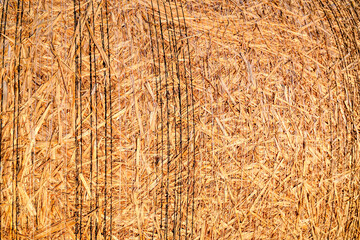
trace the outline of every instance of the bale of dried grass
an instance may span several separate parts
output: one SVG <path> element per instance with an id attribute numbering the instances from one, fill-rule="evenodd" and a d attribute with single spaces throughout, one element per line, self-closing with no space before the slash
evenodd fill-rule
<path id="1" fill-rule="evenodd" d="M 358 4 L 352 0 L 313 1 L 291 0 L 271 1 L 108 1 L 109 14 L 105 13 L 105 1 L 81 1 L 75 10 L 80 18 L 79 25 L 74 28 L 74 5 L 65 1 L 11 1 L 1 2 L 1 12 L 7 12 L 6 29 L 2 21 L 1 43 L 1 109 L 1 238 L 8 239 L 174 239 L 353 239 L 359 237 L 358 110 Z M 107 15 L 109 23 L 109 49 L 106 44 L 106 29 Z M 78 68 L 81 54 L 81 75 Z M 19 17 L 23 8 L 22 22 Z"/>

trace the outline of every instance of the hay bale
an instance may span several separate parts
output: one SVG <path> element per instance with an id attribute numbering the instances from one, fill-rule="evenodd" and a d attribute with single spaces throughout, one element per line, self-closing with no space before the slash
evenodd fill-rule
<path id="1" fill-rule="evenodd" d="M 246 1 L 96 1 L 68 3 L 63 1 L 11 1 L 1 2 L 1 129 L 1 236 L 5 239 L 109 239 L 326 239 L 354 239 L 359 236 L 358 143 L 358 37 L 359 5 L 353 1 Z"/>

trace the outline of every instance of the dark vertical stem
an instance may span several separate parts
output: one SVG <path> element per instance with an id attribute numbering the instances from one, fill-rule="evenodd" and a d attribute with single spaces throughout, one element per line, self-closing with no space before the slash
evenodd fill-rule
<path id="1" fill-rule="evenodd" d="M 94 41 L 92 49 L 93 51 L 94 70 L 95 92 L 94 91 L 95 97 L 95 141 L 96 143 L 95 148 L 96 174 L 96 182 L 95 195 L 95 199 L 96 215 L 98 215 L 99 211 L 99 165 L 98 144 L 98 112 L 97 108 L 98 104 L 98 89 L 97 74 L 96 53 L 96 46 Z M 94 2 L 95 1 L 92 1 L 92 14 L 93 30 L 94 38 L 96 35 L 95 15 Z M 96 217 L 95 220 L 95 232 L 94 234 L 95 240 L 97 240 L 98 231 L 99 231 L 98 221 L 98 217 Z"/>
<path id="2" fill-rule="evenodd" d="M 174 129 L 174 137 L 175 141 L 174 157 L 177 158 L 178 154 L 177 149 L 178 144 L 179 146 L 179 140 L 177 134 L 177 127 L 182 127 L 177 125 L 177 115 L 176 117 L 177 111 L 176 107 L 177 105 L 177 98 L 175 84 L 175 78 L 180 79 L 179 69 L 178 50 L 178 44 L 176 34 L 176 30 L 174 20 L 173 11 L 170 3 L 169 2 L 170 16 L 170 25 L 168 20 L 167 13 L 166 15 L 166 19 L 169 31 L 168 32 L 169 36 L 171 56 L 172 60 L 171 69 L 172 78 L 173 104 L 174 105 L 173 109 L 174 117 L 173 115 Z M 173 230 L 173 236 L 176 236 L 177 217 L 178 213 L 177 204 L 178 200 L 177 193 L 177 186 L 178 180 L 177 182 L 178 169 L 175 161 L 174 167 L 175 171 L 174 178 L 175 179 L 174 186 L 174 207 Z M 179 105 L 181 105 L 181 95 L 177 95 L 179 96 Z M 175 64 L 175 74 L 174 71 L 174 62 Z M 180 86 L 177 90 L 180 92 Z M 181 111 L 180 114 L 181 119 Z M 166 14 L 166 7 L 165 12 Z"/>
<path id="3" fill-rule="evenodd" d="M 104 172 L 105 170 L 104 177 L 104 218 L 103 235 L 105 240 L 107 236 L 107 183 L 107 179 L 108 175 L 107 171 L 108 171 L 107 167 L 108 159 L 108 148 L 107 144 L 108 140 L 107 134 L 108 130 L 108 118 L 107 113 L 108 109 L 107 94 L 107 74 L 105 70 L 104 73 L 104 105 L 105 111 L 104 109 L 105 125 L 105 167 Z M 103 9 L 101 9 L 101 23 L 100 27 L 101 33 L 102 45 L 103 49 L 107 49 L 105 47 L 104 24 L 103 15 Z M 106 65 L 105 59 L 103 59 L 103 66 L 105 69 Z"/>
<path id="4" fill-rule="evenodd" d="M 181 82 L 180 67 L 180 63 L 178 66 L 178 74 L 179 72 L 178 81 L 178 91 L 179 100 L 180 130 L 180 137 L 179 135 L 180 140 L 179 145 L 180 153 L 180 157 L 178 165 L 179 170 L 179 179 L 178 183 L 179 187 L 179 195 L 178 200 L 179 208 L 178 206 L 179 224 L 179 228 L 178 232 L 179 240 L 181 239 L 182 217 L 182 200 L 183 172 L 182 167 L 183 169 L 183 156 L 182 141 L 183 137 L 182 114 L 182 110 L 181 89 Z M 183 65 L 183 77 L 185 78 L 186 90 L 185 95 L 186 99 L 187 111 L 187 125 L 188 123 L 188 93 L 187 89 L 186 70 L 186 64 L 184 60 Z M 182 32 L 180 19 L 179 8 L 176 0 L 175 0 L 175 4 L 177 16 L 177 18 L 179 26 L 179 33 L 181 37 L 183 37 L 183 33 Z M 182 59 L 185 59 L 184 49 L 178 49 L 180 50 L 182 55 Z M 187 132 L 189 135 L 189 130 L 187 127 Z M 176 235 L 174 235 L 175 240 L 176 239 Z M 189 145 L 189 140 L 188 142 L 188 147 Z"/>
<path id="5" fill-rule="evenodd" d="M 19 169 L 19 144 L 18 146 L 19 138 L 19 132 L 18 134 L 19 126 L 19 110 L 18 112 L 20 94 L 19 83 L 20 77 L 19 79 L 20 68 L 21 48 L 20 46 L 18 50 L 19 41 L 19 37 L 20 38 L 18 33 L 21 26 L 20 18 L 22 18 L 22 12 L 18 10 L 20 10 L 20 6 L 21 2 L 18 0 L 16 10 L 17 14 L 16 15 L 15 43 L 15 48 L 14 46 L 15 51 L 19 50 L 18 60 L 18 64 L 15 60 L 15 69 L 13 86 L 14 92 L 13 105 L 14 103 L 13 122 L 13 180 L 14 184 L 13 190 L 14 188 L 12 199 L 13 204 L 12 209 L 12 231 L 15 231 L 14 236 L 15 234 L 15 239 L 18 239 L 18 218 L 19 212 L 18 191 L 17 193 L 18 187 L 18 181 L 17 177 Z M 21 39 L 19 44 L 21 45 Z"/>
<path id="6" fill-rule="evenodd" d="M 0 33 L 0 42 L 2 39 L 2 45 L 1 66 L 3 70 L 5 67 L 5 38 L 6 32 L 7 18 L 8 2 L 9 1 L 5 0 L 3 2 L 1 18 Z M 0 178 L 2 178 L 3 167 L 2 160 L 2 133 L 3 127 L 2 123 L 4 107 L 4 94 L 8 94 L 8 89 L 4 89 L 5 84 L 4 80 L 4 76 L 3 74 L 1 81 L 1 102 L 0 111 L 1 115 L 0 120 Z M 2 209 L 0 209 L 0 240 L 2 239 Z M 0 183 L 0 202 L 2 202 L 2 180 Z M 4 92 L 7 91 L 6 93 Z"/>
<path id="7" fill-rule="evenodd" d="M 182 138 L 183 132 L 182 134 L 183 129 L 182 122 L 182 107 L 181 86 L 181 81 L 180 68 L 180 64 L 178 63 L 178 87 L 179 109 L 179 126 L 180 124 L 179 133 L 179 139 L 180 137 L 179 144 L 179 149 L 180 153 L 179 154 L 180 156 L 178 166 L 179 175 L 178 185 L 179 191 L 178 196 L 179 194 L 178 201 L 178 209 L 177 209 L 179 217 L 179 231 L 178 229 L 179 240 L 181 237 L 181 230 L 182 226 L 181 219 L 182 213 L 181 215 L 182 207 L 182 175 L 183 155 Z M 180 18 L 178 8 L 177 1 L 175 0 L 175 4 L 178 23 L 179 27 L 179 31 L 180 37 L 183 37 L 182 34 Z M 182 55 L 182 59 L 184 59 L 184 52 L 183 48 L 178 50 L 181 51 Z M 184 74 L 186 74 L 185 66 L 185 62 L 184 61 L 183 68 Z M 174 231 L 174 239 L 176 239 L 176 234 Z"/>
<path id="8" fill-rule="evenodd" d="M 185 224 L 185 239 L 189 238 L 188 237 L 188 216 L 189 208 L 190 180 L 190 127 L 189 106 L 189 90 L 188 77 L 186 73 L 187 72 L 186 65 L 185 56 L 185 52 L 183 52 L 184 58 L 184 74 L 186 89 L 185 87 L 186 97 L 186 116 L 187 136 L 187 149 L 188 147 L 187 156 L 187 184 L 186 199 L 186 203 Z M 185 23 L 185 18 L 182 4 L 180 1 L 180 7 L 182 11 L 183 23 L 184 25 Z M 186 34 L 186 30 L 185 33 L 185 37 L 187 37 Z M 179 238 L 180 240 L 180 236 L 179 234 Z"/>
<path id="9" fill-rule="evenodd" d="M 93 45 L 90 35 L 90 30 L 89 33 L 89 56 L 90 76 L 89 96 L 90 104 L 90 196 L 90 211 L 94 210 L 93 209 L 93 98 L 92 94 L 93 86 L 93 56 L 92 43 Z M 91 214 L 90 219 L 90 223 L 89 227 L 90 233 L 90 239 L 93 239 L 93 217 Z M 89 29 L 91 25 L 91 18 L 88 19 Z M 91 13 L 94 14 L 94 12 Z"/>
<path id="10" fill-rule="evenodd" d="M 170 102 L 170 94 L 169 85 L 170 83 L 166 81 L 166 101 L 167 123 L 167 173 L 166 194 L 165 217 L 165 239 L 168 239 L 169 219 L 170 191 L 169 187 L 170 183 L 170 174 L 171 154 L 170 131 L 170 110 L 169 106 Z M 168 34 L 170 53 L 171 57 L 169 65 L 169 68 L 171 65 L 170 71 L 171 77 L 173 80 L 172 82 L 173 88 L 174 91 L 174 86 L 173 61 L 173 46 L 172 42 L 173 40 L 170 33 L 171 29 L 171 25 L 169 24 L 168 15 L 166 8 L 165 2 L 163 2 L 164 10 L 165 14 L 166 24 Z M 175 147 L 176 145 L 176 133 L 175 135 Z M 176 132 L 176 126 L 175 128 L 175 134 Z M 175 103 L 174 106 L 175 108 Z M 175 118 L 175 113 L 174 116 Z"/>
<path id="11" fill-rule="evenodd" d="M 78 90 L 79 98 L 79 104 L 80 124 L 80 151 L 80 174 L 84 173 L 83 172 L 83 132 L 82 103 L 82 92 L 81 94 L 82 86 L 82 38 L 81 17 L 81 1 L 79 0 L 78 9 L 79 14 L 78 12 L 79 36 L 79 66 L 79 86 Z M 80 185 L 80 223 L 79 221 L 80 229 L 80 239 L 82 239 L 82 225 L 83 205 L 83 188 L 81 184 Z"/>
<path id="12" fill-rule="evenodd" d="M 163 207 L 163 182 L 164 168 L 163 170 L 164 154 L 163 152 L 164 148 L 164 140 L 163 133 L 164 129 L 163 118 L 163 112 L 162 108 L 163 104 L 162 96 L 160 101 L 161 105 L 161 128 L 162 135 L 161 139 L 162 145 L 162 155 L 161 162 L 162 160 L 161 167 L 162 176 L 161 183 L 161 210 L 160 229 L 162 229 L 162 225 Z M 165 76 L 166 98 L 167 96 L 167 77 L 168 79 L 167 64 L 165 50 L 165 44 L 163 30 L 161 19 L 159 0 L 157 0 L 159 20 L 160 30 L 161 43 L 162 47 L 164 64 Z M 162 92 L 162 87 L 159 91 Z M 160 64 L 159 67 L 160 69 Z M 160 85 L 161 86 L 161 82 Z"/>
<path id="13" fill-rule="evenodd" d="M 181 117 L 182 119 L 181 112 L 181 101 L 180 70 L 179 61 L 178 57 L 180 49 L 178 49 L 178 43 L 176 35 L 176 30 L 173 12 L 170 2 L 169 1 L 170 17 L 171 21 L 169 25 L 168 17 L 166 11 L 166 6 L 165 9 L 166 19 L 167 25 L 169 30 L 171 29 L 172 31 L 168 31 L 170 44 L 170 48 L 172 61 L 171 67 L 173 94 L 174 107 L 173 112 L 174 110 L 174 116 L 173 118 L 174 124 L 175 145 L 174 156 L 178 157 L 177 146 L 180 145 L 180 154 L 182 150 L 182 144 L 180 144 L 182 136 L 181 124 L 182 124 Z M 179 199 L 177 195 L 178 181 L 178 174 L 179 170 L 178 165 L 180 164 L 175 163 L 175 169 L 174 206 L 173 234 L 174 238 L 176 237 L 177 220 L 177 216 L 179 212 L 178 209 L 178 205 Z M 179 78 L 178 79 L 178 95 L 179 107 L 180 107 L 179 111 L 179 115 L 180 123 L 178 127 L 176 116 L 177 112 L 176 105 L 177 107 L 177 99 L 175 85 L 175 77 Z M 177 136 L 177 127 L 180 131 L 180 137 Z M 175 3 L 176 11 L 178 12 L 176 1 Z M 174 72 L 173 65 L 175 62 L 175 75 Z M 181 28 L 179 27 L 180 37 L 181 35 Z M 182 159 L 181 155 L 178 161 Z"/>
<path id="14" fill-rule="evenodd" d="M 79 60 L 78 51 L 79 45 L 78 47 L 77 30 L 77 24 L 79 24 L 79 20 L 76 9 L 77 5 L 77 1 L 75 0 L 72 2 L 74 3 L 73 8 L 74 6 L 74 27 L 75 49 L 75 86 L 74 90 L 75 102 L 75 120 L 74 124 L 75 132 L 75 144 L 76 148 L 75 152 L 76 178 L 75 206 L 75 210 L 74 214 L 75 220 L 75 240 L 79 239 L 79 227 L 80 229 L 79 222 L 80 222 L 79 215 L 79 189 L 80 185 L 79 178 L 79 153 L 78 130 L 77 124 L 78 120 L 78 109 L 79 111 L 78 104 L 78 91 L 79 93 L 78 86 L 79 88 L 78 83 L 79 79 L 78 78 L 79 74 L 78 72 L 79 68 L 78 64 Z"/>
<path id="15" fill-rule="evenodd" d="M 20 23 L 19 32 L 20 30 L 19 37 L 19 53 L 18 57 L 17 76 L 17 117 L 16 122 L 17 120 L 16 129 L 16 139 L 17 137 L 16 146 L 16 191 L 17 189 L 16 196 L 16 225 L 18 225 L 19 221 L 20 211 L 20 206 L 18 188 L 18 176 L 20 169 L 20 160 L 21 162 L 20 156 L 19 145 L 20 137 L 19 133 L 20 119 L 20 105 L 21 101 L 20 84 L 21 64 L 22 35 L 23 26 L 24 1 L 21 1 Z M 20 226 L 16 226 L 16 239 L 18 239 L 18 231 L 19 227 Z"/>
<path id="16" fill-rule="evenodd" d="M 109 228 L 110 233 L 110 237 L 112 236 L 113 226 L 113 195 L 112 191 L 113 181 L 113 162 L 112 158 L 113 144 L 113 139 L 112 118 L 112 94 L 111 73 L 111 67 L 110 48 L 110 44 L 109 23 L 109 15 L 108 4 L 108 0 L 105 0 L 106 18 L 106 23 L 107 43 L 108 72 L 109 88 L 109 108 L 110 114 L 109 112 L 110 120 L 110 170 L 111 174 L 110 175 L 110 230 Z"/>

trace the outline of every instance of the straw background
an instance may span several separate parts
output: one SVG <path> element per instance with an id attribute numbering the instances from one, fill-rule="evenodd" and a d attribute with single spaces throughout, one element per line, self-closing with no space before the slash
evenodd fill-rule
<path id="1" fill-rule="evenodd" d="M 238 0 L 193 0 L 73 1 L 64 1 L 60 0 L 28 1 L 2 0 L 0 4 L 1 22 L 0 50 L 1 56 L 1 158 L 0 199 L 1 239 L 337 239 L 358 239 L 360 235 L 359 166 L 359 23 L 360 5 L 354 0 Z M 74 14 L 80 17 L 75 28 Z"/>

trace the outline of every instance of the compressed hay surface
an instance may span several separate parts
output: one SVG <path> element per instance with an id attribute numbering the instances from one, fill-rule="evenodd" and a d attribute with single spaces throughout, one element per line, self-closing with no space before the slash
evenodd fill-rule
<path id="1" fill-rule="evenodd" d="M 1 97 L 1 237 L 5 239 L 77 239 L 138 239 L 329 239 L 355 239 L 359 237 L 358 110 L 358 38 L 359 6 L 353 1 L 184 1 L 82 1 L 76 10 L 81 23 L 74 28 L 74 4 L 66 1 L 24 1 L 22 21 L 16 21 L 18 2 L 13 0 L 8 3 L 6 32 L 2 32 L 1 43 Z M 96 51 L 90 58 L 90 48 Z M 6 1 L 0 5 L 3 12 Z M 106 30 L 108 20 L 109 36 Z"/>

